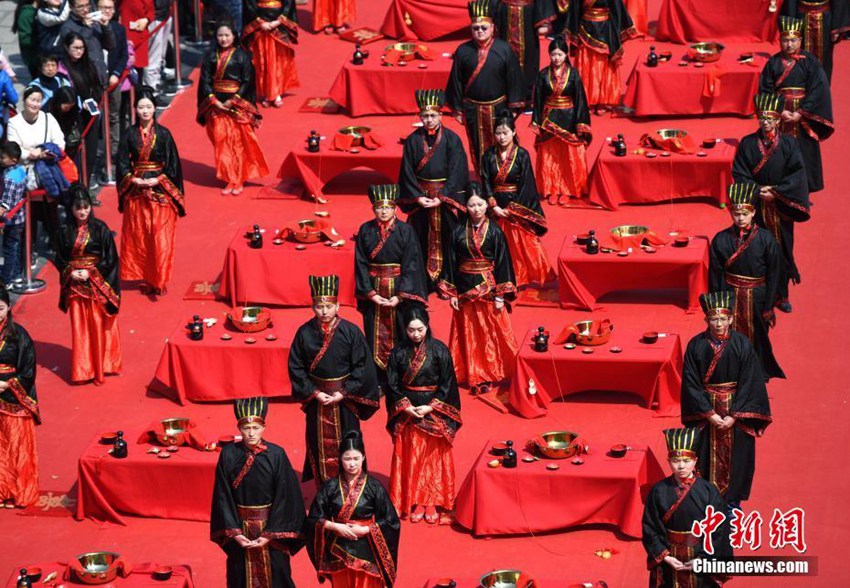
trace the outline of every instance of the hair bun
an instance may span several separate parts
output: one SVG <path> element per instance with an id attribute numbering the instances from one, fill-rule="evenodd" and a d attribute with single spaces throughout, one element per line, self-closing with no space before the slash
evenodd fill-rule
<path id="1" fill-rule="evenodd" d="M 355 430 L 350 430 L 345 432 L 343 436 L 343 440 L 358 440 L 362 439 L 362 432 Z"/>

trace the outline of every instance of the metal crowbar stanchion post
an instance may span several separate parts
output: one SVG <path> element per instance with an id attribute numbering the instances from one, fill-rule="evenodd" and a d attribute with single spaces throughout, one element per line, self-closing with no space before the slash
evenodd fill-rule
<path id="1" fill-rule="evenodd" d="M 46 287 L 46 281 L 32 277 L 32 244 L 31 233 L 32 229 L 31 208 L 31 201 L 33 197 L 38 196 L 39 200 L 42 200 L 45 194 L 43 190 L 39 190 L 34 193 L 27 191 L 24 204 L 25 216 L 25 245 L 24 249 L 25 257 L 24 264 L 26 281 L 13 285 L 11 291 L 16 294 L 20 295 L 37 293 L 43 291 Z"/>
<path id="2" fill-rule="evenodd" d="M 110 114 L 109 95 L 110 89 L 105 89 L 102 102 L 103 106 L 102 109 L 103 129 L 104 145 L 106 172 L 106 185 L 115 185 L 114 173 L 112 165 L 111 140 L 111 131 Z M 120 83 L 115 89 L 120 89 Z"/>

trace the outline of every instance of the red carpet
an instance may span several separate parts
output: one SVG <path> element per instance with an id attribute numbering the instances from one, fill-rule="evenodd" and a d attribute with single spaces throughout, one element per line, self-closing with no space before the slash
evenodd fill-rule
<path id="1" fill-rule="evenodd" d="M 161 119 L 177 138 L 187 181 L 187 217 L 178 222 L 175 276 L 168 296 L 154 302 L 132 290 L 124 293 L 120 319 L 126 373 L 98 387 L 69 385 L 70 338 L 69 319 L 58 311 L 57 273 L 51 268 L 42 273 L 50 287 L 16 306 L 13 314 L 36 340 L 39 366 L 38 381 L 44 424 L 38 431 L 41 486 L 66 491 L 75 484 L 78 454 L 99 431 L 143 426 L 156 418 L 190 415 L 209 437 L 231 432 L 233 421 L 231 405 L 177 405 L 146 390 L 168 335 L 184 317 L 223 310 L 220 302 L 183 298 L 188 289 L 219 274 L 226 246 L 238 226 L 278 224 L 311 215 L 316 205 L 290 197 L 273 197 L 273 177 L 249 184 L 241 197 L 221 197 L 212 162 L 212 148 L 195 119 L 195 90 L 188 90 Z M 733 581 L 732 586 L 836 586 L 849 576 L 842 559 L 850 518 L 842 505 L 850 479 L 840 453 L 850 445 L 846 416 L 846 353 L 850 323 L 842 293 L 850 286 L 844 242 L 850 229 L 845 194 L 850 175 L 847 165 L 850 79 L 850 44 L 844 43 L 836 50 L 834 90 L 837 132 L 824 149 L 827 190 L 816 195 L 812 221 L 798 228 L 798 259 L 805 281 L 791 292 L 795 313 L 781 316 L 773 338 L 775 351 L 789 378 L 769 385 L 775 423 L 758 443 L 758 469 L 748 510 L 759 509 L 767 524 L 774 509 L 805 508 L 808 554 L 819 557 L 818 578 L 746 578 Z M 434 576 L 476 577 L 494 568 L 519 567 L 538 577 L 570 582 L 605 579 L 611 588 L 646 586 L 645 555 L 640 542 L 623 539 L 607 527 L 575 529 L 565 533 L 483 540 L 451 527 L 403 524 L 398 588 L 417 588 Z M 224 555 L 208 538 L 207 524 L 134 518 L 127 527 L 106 526 L 64 518 L 26 517 L 5 510 L 0 516 L 4 545 L 0 557 L 0 576 L 33 561 L 66 560 L 75 554 L 101 549 L 117 551 L 133 562 L 154 561 L 192 565 L 200 588 L 224 587 Z M 578 431 L 592 441 L 619 437 L 623 443 L 651 445 L 663 456 L 662 428 L 679 425 L 676 419 L 658 419 L 637 403 L 587 396 L 555 404 L 546 419 L 527 421 L 464 397 L 462 429 L 455 444 L 458 485 L 463 480 L 485 439 L 500 435 L 520 443 L 543 431 L 562 429 Z M 343 61 L 351 57 L 352 44 L 302 31 L 297 60 L 303 86 L 278 110 L 267 110 L 259 136 L 274 172 L 291 149 L 301 149 L 311 128 L 331 137 L 336 129 L 351 124 L 346 116 L 298 112 L 307 97 L 325 96 Z M 624 207 L 616 212 L 546 207 L 552 229 L 543 240 L 553 262 L 564 236 L 626 224 L 646 224 L 661 232 L 683 227 L 710 235 L 729 223 L 727 213 L 708 203 L 688 202 L 671 205 Z M 623 328 L 679 332 L 686 339 L 704 328 L 700 315 L 686 315 L 671 297 L 605 297 L 606 315 Z M 697 135 L 736 137 L 755 129 L 755 121 L 735 117 L 651 122 L 593 117 L 593 158 L 606 137 L 680 125 Z M 331 219 L 342 234 L 351 234 L 370 214 L 365 188 L 371 175 L 357 172 L 329 183 Z M 292 404 L 277 402 L 271 406 L 268 436 L 285 447 L 297 468 L 303 461 L 303 414 Z M 543 325 L 554 332 L 588 314 L 517 305 L 511 318 L 516 332 Z M 391 448 L 383 410 L 364 426 L 369 462 L 377 476 L 388 476 Z M 408 134 L 413 116 L 359 118 L 357 123 L 376 127 L 387 140 Z M 360 1 L 358 25 L 377 27 L 384 16 L 387 0 Z M 299 586 L 317 586 L 313 569 L 304 552 L 293 559 L 294 577 Z M 451 313 L 446 303 L 431 301 L 435 335 L 446 341 Z M 106 190 L 98 214 L 114 229 L 121 229 L 114 191 Z M 627 44 L 626 66 L 645 52 L 646 44 Z M 284 311 L 292 326 L 306 320 L 311 312 L 304 309 Z M 520 119 L 522 144 L 533 145 L 526 117 Z M 617 551 L 609 560 L 593 555 L 601 547 Z M 344 317 L 360 322 L 352 308 L 343 308 Z M 650 2 L 650 21 L 658 14 L 658 0 Z M 299 9 L 302 24 L 309 23 L 309 12 Z M 457 43 L 439 43 L 438 52 Z"/>

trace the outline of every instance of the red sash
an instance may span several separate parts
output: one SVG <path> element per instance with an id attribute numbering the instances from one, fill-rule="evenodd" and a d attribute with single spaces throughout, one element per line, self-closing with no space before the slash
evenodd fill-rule
<path id="1" fill-rule="evenodd" d="M 479 46 L 478 51 L 478 60 L 477 65 L 467 82 L 465 86 L 465 93 L 469 91 L 469 89 L 482 70 L 485 64 L 491 48 L 493 44 L 493 37 L 483 46 Z"/>

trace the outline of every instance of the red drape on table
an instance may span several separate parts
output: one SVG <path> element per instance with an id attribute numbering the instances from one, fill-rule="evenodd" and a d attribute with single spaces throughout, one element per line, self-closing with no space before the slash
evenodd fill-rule
<path id="1" fill-rule="evenodd" d="M 499 218 L 498 223 L 505 236 L 511 256 L 515 273 L 517 288 L 531 283 L 544 284 L 554 279 L 555 275 L 545 251 L 540 237 L 522 227 L 512 219 L 505 219 Z"/>
<path id="2" fill-rule="evenodd" d="M 141 280 L 158 289 L 164 289 L 171 278 L 173 267 L 175 235 L 177 214 L 173 207 L 167 204 L 159 204 L 146 197 L 140 196 L 127 199 L 123 219 L 120 255 L 121 264 L 120 273 L 121 280 Z"/>
<path id="3" fill-rule="evenodd" d="M 588 104 L 592 106 L 597 105 L 607 105 L 612 106 L 619 105 L 621 101 L 622 89 L 619 71 L 619 60 L 612 62 L 607 54 L 597 52 L 584 45 L 577 47 L 576 58 L 576 67 L 584 84 L 587 94 Z"/>
<path id="4" fill-rule="evenodd" d="M 415 505 L 441 507 L 446 510 L 452 510 L 454 502 L 455 470 L 451 444 L 444 438 L 428 434 L 412 424 L 408 423 L 404 426 L 395 439 L 391 464 L 390 485 L 390 497 L 398 512 L 402 516 L 409 514 Z"/>
<path id="5" fill-rule="evenodd" d="M 769 13 L 769 0 L 715 0 L 711 2 L 700 0 L 663 0 L 657 24 L 656 39 L 660 41 L 670 41 L 678 43 L 699 42 L 711 40 L 726 43 L 735 43 L 761 41 L 771 41 L 776 38 L 778 17 L 773 13 Z"/>
<path id="6" fill-rule="evenodd" d="M 332 26 L 338 28 L 345 24 L 349 24 L 353 23 L 356 17 L 356 4 L 355 0 L 314 0 L 313 7 L 313 31 L 319 31 L 328 26 Z"/>
<path id="7" fill-rule="evenodd" d="M 23 507 L 34 504 L 38 498 L 38 458 L 36 449 L 35 424 L 33 418 L 0 414 L 0 501 L 13 500 L 15 505 Z"/>
<path id="8" fill-rule="evenodd" d="M 117 316 L 108 316 L 94 300 L 72 296 L 68 303 L 72 329 L 72 364 L 71 378 L 72 382 L 83 382 L 93 380 L 97 383 L 103 383 L 105 374 L 119 374 L 122 366 L 122 359 Z"/>
<path id="9" fill-rule="evenodd" d="M 535 145 L 537 155 L 536 166 L 536 180 L 541 196 L 547 196 L 552 195 L 573 198 L 579 198 L 585 195 L 588 177 L 588 172 L 586 160 L 586 149 L 584 145 L 576 145 L 554 138 Z"/>
<path id="10" fill-rule="evenodd" d="M 269 173 L 268 166 L 252 125 L 237 123 L 231 116 L 212 111 L 207 117 L 206 128 L 208 136 L 214 147 L 214 153 L 216 164 L 216 178 L 231 184 L 243 184 L 246 180 L 265 176 Z"/>
<path id="11" fill-rule="evenodd" d="M 506 307 L 496 312 L 493 301 L 481 300 L 474 300 L 460 304 L 460 310 L 454 312 L 450 330 L 450 339 L 449 346 L 459 382 L 475 385 L 485 382 L 497 382 L 507 379 L 512 375 L 514 360 L 518 347 Z"/>
<path id="12" fill-rule="evenodd" d="M 300 86 L 295 60 L 295 54 L 293 49 L 274 39 L 272 35 L 260 31 L 254 37 L 251 47 L 256 75 L 256 92 L 258 96 L 272 100 L 289 90 Z"/>
<path id="13" fill-rule="evenodd" d="M 331 584 L 332 588 L 384 588 L 383 579 L 372 576 L 361 570 L 356 570 L 346 567 L 339 571 L 331 574 Z"/>

